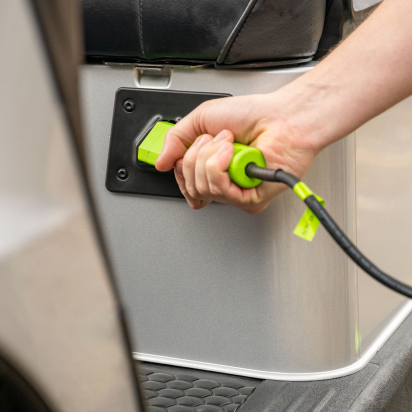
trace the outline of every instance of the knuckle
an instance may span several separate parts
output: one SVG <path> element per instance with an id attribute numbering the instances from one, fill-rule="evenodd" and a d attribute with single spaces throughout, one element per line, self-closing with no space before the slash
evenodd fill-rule
<path id="1" fill-rule="evenodd" d="M 192 123 L 194 128 L 197 132 L 199 134 L 203 128 L 204 118 L 204 103 L 203 103 L 195 109 L 192 113 Z"/>
<path id="2" fill-rule="evenodd" d="M 208 173 L 216 171 L 216 163 L 213 157 L 210 157 L 205 163 L 205 167 Z"/>
<path id="3" fill-rule="evenodd" d="M 203 207 L 201 203 L 199 202 L 192 202 L 188 204 L 190 205 L 192 209 L 197 210 L 201 209 Z"/>
<path id="4" fill-rule="evenodd" d="M 247 213 L 251 215 L 255 215 L 259 213 L 260 213 L 261 210 L 254 208 L 244 208 L 243 210 Z"/>
<path id="5" fill-rule="evenodd" d="M 206 130 L 206 127 L 208 116 L 209 107 L 211 106 L 211 101 L 206 101 L 199 105 L 192 114 L 193 114 L 192 121 L 193 121 L 193 125 L 198 132 L 199 133 L 203 132 L 202 131 L 202 130 Z"/>
<path id="6" fill-rule="evenodd" d="M 222 196 L 222 191 L 219 187 L 215 185 L 211 185 L 210 190 L 211 195 L 215 197 L 219 197 Z"/>
<path id="7" fill-rule="evenodd" d="M 189 150 L 186 154 L 183 159 L 183 164 L 186 168 L 190 168 L 191 169 L 195 167 L 196 163 L 196 157 L 194 153 L 189 149 Z"/>
<path id="8" fill-rule="evenodd" d="M 186 186 L 186 190 L 188 194 L 191 198 L 196 199 L 198 195 L 197 191 L 192 187 L 190 187 Z"/>
<path id="9" fill-rule="evenodd" d="M 200 149 L 197 155 L 197 158 L 203 161 L 205 158 L 207 153 L 206 150 L 208 149 L 206 149 L 209 143 L 208 143 L 201 148 Z"/>
<path id="10" fill-rule="evenodd" d="M 186 186 L 184 185 L 179 185 L 179 189 L 180 187 L 181 192 L 186 199 L 190 198 L 190 195 L 188 191 Z"/>
<path id="11" fill-rule="evenodd" d="M 200 149 L 197 155 L 197 158 L 200 159 L 206 163 L 209 156 L 210 147 L 211 147 L 212 142 L 210 139 L 210 141 L 203 145 Z"/>
<path id="12" fill-rule="evenodd" d="M 209 193 L 209 191 L 207 186 L 203 184 L 197 183 L 196 188 L 198 193 L 202 196 L 207 196 Z"/>
<path id="13" fill-rule="evenodd" d="M 166 134 L 165 137 L 165 141 L 172 139 L 175 135 L 173 131 L 169 129 Z"/>

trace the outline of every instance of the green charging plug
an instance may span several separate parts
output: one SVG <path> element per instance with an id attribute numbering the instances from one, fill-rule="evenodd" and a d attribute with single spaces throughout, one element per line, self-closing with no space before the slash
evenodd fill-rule
<path id="1" fill-rule="evenodd" d="M 235 151 L 229 168 L 228 173 L 232 181 L 242 188 L 252 188 L 259 185 L 263 182 L 259 179 L 248 176 L 245 171 L 246 167 L 249 163 L 253 163 L 260 167 L 266 168 L 266 162 L 260 150 L 249 146 L 238 143 L 234 143 Z M 152 128 L 138 148 L 138 160 L 142 162 L 154 165 L 162 150 L 167 131 L 175 125 L 165 121 L 160 121 Z"/>
<path id="2" fill-rule="evenodd" d="M 167 132 L 170 129 L 175 125 L 169 122 L 163 121 L 158 121 L 154 126 L 147 135 L 139 146 L 138 149 L 138 160 L 140 161 L 154 166 L 156 161 L 160 154 L 162 150 Z"/>

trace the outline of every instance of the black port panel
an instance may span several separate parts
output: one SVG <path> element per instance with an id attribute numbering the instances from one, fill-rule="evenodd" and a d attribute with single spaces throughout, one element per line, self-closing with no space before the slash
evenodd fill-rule
<path id="1" fill-rule="evenodd" d="M 218 94 L 138 89 L 122 88 L 116 91 L 106 178 L 106 187 L 109 191 L 123 193 L 183 198 L 176 181 L 173 171 L 160 173 L 153 166 L 142 163 L 137 160 L 137 148 L 157 121 L 163 121 L 177 122 L 205 101 L 230 96 L 225 94 Z"/>

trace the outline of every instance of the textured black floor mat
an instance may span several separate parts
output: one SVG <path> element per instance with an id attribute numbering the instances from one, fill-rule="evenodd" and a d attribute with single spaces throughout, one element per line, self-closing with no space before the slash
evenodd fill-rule
<path id="1" fill-rule="evenodd" d="M 261 382 L 261 380 L 240 377 L 211 372 L 147 363 L 139 363 L 138 371 L 142 390 L 148 406 L 148 412 L 235 412 L 245 403 L 249 396 Z"/>

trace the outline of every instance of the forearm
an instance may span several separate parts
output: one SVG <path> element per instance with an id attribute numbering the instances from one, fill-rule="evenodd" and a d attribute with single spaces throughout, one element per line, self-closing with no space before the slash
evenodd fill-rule
<path id="1" fill-rule="evenodd" d="M 292 127 L 296 126 L 300 131 L 302 138 L 306 139 L 319 150 L 331 143 L 345 136 L 370 119 L 412 94 L 412 1 L 402 0 L 385 0 L 371 16 L 335 50 L 315 68 L 292 83 L 272 95 L 278 100 L 282 100 L 288 117 Z"/>

